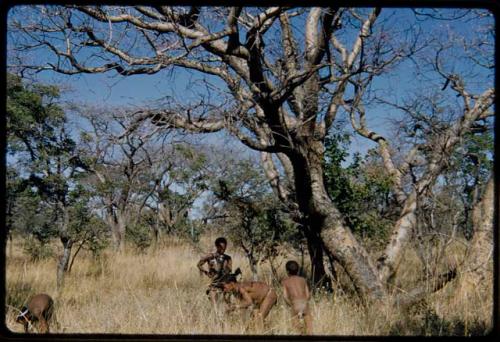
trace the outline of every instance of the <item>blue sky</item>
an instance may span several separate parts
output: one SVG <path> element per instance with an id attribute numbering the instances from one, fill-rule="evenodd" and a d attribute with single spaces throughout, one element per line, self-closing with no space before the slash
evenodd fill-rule
<path id="1" fill-rule="evenodd" d="M 195 98 L 197 89 L 192 82 L 199 78 L 196 72 L 179 70 L 170 75 L 166 70 L 152 75 L 139 75 L 123 77 L 113 72 L 102 74 L 84 74 L 72 76 L 61 75 L 50 72 L 42 72 L 37 75 L 38 79 L 43 82 L 57 84 L 69 89 L 63 95 L 63 100 L 79 103 L 102 104 L 106 106 L 128 106 L 139 107 L 144 104 L 148 105 L 160 98 L 170 95 L 180 99 Z M 397 102 L 411 94 L 416 86 L 426 86 L 422 84 L 415 84 L 414 65 L 408 60 L 387 76 L 380 77 L 373 83 L 376 88 L 384 89 Z M 461 22 L 457 23 L 433 20 L 427 17 L 421 17 L 419 22 L 422 28 L 422 34 L 427 37 L 442 37 L 450 32 L 458 36 L 468 37 L 474 34 L 473 22 Z M 389 121 L 401 114 L 385 107 L 371 106 L 367 108 L 367 121 L 370 128 L 383 134 L 388 133 L 391 129 Z M 416 19 L 409 9 L 384 9 L 378 21 L 387 21 L 387 25 L 395 24 L 401 31 L 412 26 Z M 364 152 L 375 144 L 363 137 L 353 137 L 352 152 Z M 222 133 L 206 137 L 211 142 L 217 144 L 226 134 Z M 455 67 L 457 71 L 469 70 L 470 66 L 466 63 L 457 63 Z M 37 58 L 42 60 L 48 57 L 40 52 Z M 346 35 L 343 39 L 350 41 L 353 37 Z M 444 15 L 449 14 L 453 10 L 444 10 Z M 296 33 L 304 28 L 298 28 Z M 235 144 L 241 144 L 235 140 Z"/>
<path id="2" fill-rule="evenodd" d="M 64 90 L 62 100 L 74 103 L 87 103 L 93 105 L 138 107 L 150 105 L 160 98 L 167 96 L 172 96 L 181 100 L 196 99 L 196 93 L 202 88 L 197 88 L 195 84 L 200 75 L 195 72 L 178 69 L 172 73 L 164 71 L 151 75 L 139 75 L 124 77 L 112 72 L 101 74 L 84 74 L 69 76 L 47 72 L 37 74 L 38 81 L 60 85 Z M 374 89 L 383 89 L 392 101 L 400 101 L 413 93 L 415 88 L 434 88 L 439 85 L 432 80 L 427 84 L 418 81 L 415 75 L 416 66 L 410 61 L 406 61 L 390 73 L 375 80 Z M 428 38 L 442 38 L 450 34 L 460 37 L 472 37 L 475 33 L 474 22 L 465 22 L 455 23 L 447 21 L 438 21 L 425 17 L 419 23 L 422 30 L 422 35 Z M 385 107 L 371 105 L 367 108 L 367 121 L 369 128 L 384 135 L 392 131 L 391 120 L 400 117 L 400 113 Z M 395 33 L 404 36 L 404 30 L 412 26 L 416 19 L 409 9 L 384 9 L 378 20 L 384 21 L 389 25 L 394 24 L 399 31 Z M 205 142 L 216 145 L 223 145 L 233 142 L 235 148 L 240 149 L 241 153 L 250 156 L 258 153 L 247 148 L 234 138 L 229 138 L 227 134 L 223 132 L 206 135 L 202 138 Z M 375 147 L 374 143 L 362 137 L 355 135 L 352 140 L 350 153 L 359 152 L 363 154 L 370 148 Z M 471 70 L 470 64 L 459 62 L 454 65 L 455 70 L 461 72 Z M 41 52 L 37 52 L 37 60 L 48 59 L 48 54 Z M 346 42 L 352 42 L 353 36 L 348 34 L 341 37 Z M 299 38 L 299 32 L 304 30 L 299 24 L 295 32 Z M 204 199 L 200 199 L 195 202 L 195 207 L 200 206 Z M 194 209 L 190 214 L 194 217 L 198 216 L 198 210 Z M 479 83 L 479 87 L 488 86 Z M 449 9 L 445 13 L 451 13 Z M 479 70 L 480 76 L 483 71 Z"/>

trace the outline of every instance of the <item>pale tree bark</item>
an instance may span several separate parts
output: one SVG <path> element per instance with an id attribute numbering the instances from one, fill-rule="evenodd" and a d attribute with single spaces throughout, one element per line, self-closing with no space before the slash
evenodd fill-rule
<path id="1" fill-rule="evenodd" d="M 386 173 L 391 176 L 396 200 L 402 207 L 400 216 L 395 224 L 388 243 L 383 253 L 377 261 L 380 280 L 385 283 L 392 280 L 398 269 L 402 256 L 416 224 L 416 212 L 418 199 L 434 185 L 437 178 L 446 168 L 448 158 L 452 152 L 461 141 L 462 136 L 469 131 L 476 121 L 484 119 L 493 115 L 489 110 L 494 100 L 494 92 L 492 88 L 485 90 L 482 94 L 473 96 L 465 90 L 462 79 L 457 75 L 445 73 L 442 69 L 438 57 L 436 57 L 435 67 L 439 74 L 450 84 L 457 97 L 461 98 L 464 104 L 462 115 L 433 141 L 427 142 L 427 146 L 415 146 L 406 155 L 400 167 L 396 167 L 391 151 L 390 141 L 380 134 L 368 128 L 366 121 L 366 115 L 362 100 L 366 87 L 371 83 L 371 76 L 364 80 L 355 81 L 355 97 L 350 105 L 342 104 L 350 114 L 351 125 L 358 134 L 377 143 Z M 415 181 L 410 192 L 406 193 L 403 189 L 402 178 L 409 172 L 414 161 L 419 156 L 419 150 L 430 149 L 432 152 L 428 158 L 426 170 L 421 178 Z M 398 109 L 414 116 L 416 109 L 393 105 Z"/>
<path id="2" fill-rule="evenodd" d="M 323 175 L 320 156 L 322 151 L 322 145 L 315 143 L 317 155 L 310 153 L 307 162 L 307 167 L 300 163 L 300 159 L 296 161 L 295 177 L 302 180 L 301 184 L 296 184 L 297 197 L 303 199 L 298 201 L 302 211 L 310 213 L 307 219 L 311 227 L 315 228 L 320 234 L 325 246 L 347 273 L 352 280 L 355 287 L 362 298 L 380 300 L 385 297 L 385 289 L 377 275 L 377 271 L 366 250 L 360 244 L 349 229 L 344 225 L 342 216 L 328 196 L 324 187 Z M 309 170 L 308 175 L 300 170 Z M 305 196 L 309 192 L 310 196 Z"/>
<path id="3" fill-rule="evenodd" d="M 467 251 L 464 263 L 460 271 L 459 286 L 460 289 L 469 293 L 478 292 L 488 282 L 493 281 L 493 234 L 495 195 L 495 187 L 494 176 L 492 175 L 486 185 L 481 199 L 476 205 L 473 210 L 473 225 L 474 229 L 473 236 Z"/>
<path id="4" fill-rule="evenodd" d="M 494 99 L 494 93 L 493 89 L 488 89 L 479 96 L 476 100 L 473 107 L 465 106 L 463 115 L 452 125 L 441 134 L 437 141 L 431 142 L 432 153 L 425 172 L 423 176 L 413 185 L 414 189 L 405 199 L 403 209 L 399 219 L 394 226 L 392 234 L 384 252 L 378 260 L 378 267 L 382 281 L 387 281 L 394 276 L 398 268 L 403 253 L 411 236 L 416 223 L 416 204 L 418 197 L 423 195 L 427 191 L 434 185 L 438 177 L 446 167 L 448 158 L 452 152 L 460 142 L 463 135 L 470 130 L 471 126 L 478 120 L 492 115 L 489 109 L 493 103 Z M 410 164 L 411 160 L 414 156 L 414 149 L 407 156 L 406 165 Z M 386 141 L 381 137 L 379 137 L 375 134 L 367 133 L 376 141 Z"/>
<path id="5" fill-rule="evenodd" d="M 57 265 L 57 269 L 56 274 L 57 274 L 56 281 L 57 289 L 61 289 L 64 284 L 65 273 L 68 271 L 68 267 L 71 255 L 72 248 L 74 241 L 70 236 L 68 232 L 69 220 L 69 214 L 68 210 L 63 203 L 59 203 L 59 208 L 60 206 L 62 216 L 60 226 L 61 224 L 59 234 L 60 240 L 63 246 L 63 251 L 59 258 Z"/>
<path id="6" fill-rule="evenodd" d="M 493 231 L 495 192 L 494 176 L 492 174 L 484 188 L 483 195 L 480 201 L 474 206 L 473 213 L 474 236 L 469 245 L 464 259 L 459 266 L 456 262 L 450 266 L 449 270 L 430 279 L 425 279 L 422 285 L 416 286 L 408 293 L 396 297 L 395 302 L 404 310 L 419 301 L 424 299 L 429 295 L 441 289 L 454 279 L 458 282 L 457 287 L 457 293 L 460 295 L 470 296 L 475 293 L 481 293 L 486 290 L 493 291 Z M 491 297 L 493 302 L 493 292 L 491 292 Z"/>

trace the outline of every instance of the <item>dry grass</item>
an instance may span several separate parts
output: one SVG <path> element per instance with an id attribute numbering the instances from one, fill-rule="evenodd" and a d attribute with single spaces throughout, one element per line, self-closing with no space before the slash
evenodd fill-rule
<path id="1" fill-rule="evenodd" d="M 212 236 L 202 240 L 201 249 L 196 251 L 189 244 L 173 243 L 146 254 L 137 254 L 132 251 L 123 255 L 114 255 L 108 251 L 98 261 L 84 254 L 77 259 L 71 273 L 67 276 L 64 290 L 57 294 L 55 280 L 55 263 L 53 259 L 32 263 L 22 252 L 20 241 L 15 241 L 11 255 L 7 254 L 6 285 L 6 303 L 19 308 L 30 295 L 41 292 L 51 294 L 56 300 L 56 314 L 60 327 L 53 327 L 52 332 L 75 333 L 173 334 L 253 334 L 257 332 L 251 328 L 247 329 L 245 313 L 234 314 L 222 323 L 214 316 L 205 293 L 207 280 L 199 275 L 195 266 L 201 251 L 211 251 Z M 315 334 L 322 335 L 456 334 L 467 334 L 482 333 L 491 326 L 492 290 L 491 284 L 481 290 L 475 289 L 471 292 L 455 291 L 454 284 L 450 285 L 430 298 L 427 306 L 415 307 L 412 314 L 404 316 L 392 307 L 371 307 L 364 310 L 351 295 L 338 291 L 331 295 L 316 295 L 311 303 Z M 281 289 L 277 288 L 279 299 L 267 320 L 265 334 L 295 334 L 291 327 L 289 313 L 281 297 Z M 401 269 L 401 278 L 409 282 L 414 280 L 419 265 L 415 256 L 409 252 Z M 244 275 L 250 274 L 243 256 L 229 246 L 228 252 L 233 258 L 233 267 L 241 267 Z M 8 310 L 6 320 L 7 327 L 14 332 L 22 332 L 22 327 L 14 322 L 16 311 Z M 268 265 L 263 265 L 261 279 L 270 281 L 270 274 Z M 457 255 L 463 252 L 457 246 Z"/>

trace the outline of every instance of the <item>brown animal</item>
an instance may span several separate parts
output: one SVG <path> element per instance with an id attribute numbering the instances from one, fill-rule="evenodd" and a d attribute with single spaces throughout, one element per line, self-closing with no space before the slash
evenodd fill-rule
<path id="1" fill-rule="evenodd" d="M 312 334 L 312 317 L 310 313 L 308 301 L 310 298 L 310 291 L 305 278 L 298 276 L 299 266 L 297 262 L 293 261 L 288 261 L 285 265 L 288 277 L 282 280 L 283 291 L 283 295 L 286 303 L 290 306 L 292 315 L 292 320 L 294 327 L 297 331 L 304 332 L 304 327 L 301 327 L 300 320 L 303 319 L 305 324 L 305 334 Z"/>
<path id="2" fill-rule="evenodd" d="M 252 306 L 253 310 L 254 318 L 257 324 L 258 329 L 262 330 L 264 327 L 264 320 L 268 315 L 270 311 L 277 301 L 277 295 L 273 288 L 263 282 L 256 281 L 248 282 L 237 282 L 235 277 L 231 277 L 222 285 L 224 293 L 232 293 L 239 300 L 239 304 L 230 304 L 226 312 L 229 312 L 238 309 L 244 309 Z"/>
<path id="3" fill-rule="evenodd" d="M 16 322 L 24 325 L 24 331 L 28 334 L 28 329 L 34 322 L 38 322 L 38 331 L 41 333 L 49 333 L 49 321 L 51 321 L 53 314 L 53 299 L 49 295 L 45 294 L 38 294 L 33 296 L 25 307 L 23 307 L 20 314 L 16 317 Z"/>

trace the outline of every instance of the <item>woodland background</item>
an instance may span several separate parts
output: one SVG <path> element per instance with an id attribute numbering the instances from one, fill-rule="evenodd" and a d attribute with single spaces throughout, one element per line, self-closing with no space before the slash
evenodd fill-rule
<path id="1" fill-rule="evenodd" d="M 312 307 L 315 335 L 483 335 L 492 329 L 493 287 L 492 265 L 494 198 L 493 162 L 494 152 L 494 23 L 491 11 L 476 9 L 385 9 L 377 8 L 213 7 L 17 6 L 9 11 L 8 26 L 6 190 L 6 325 L 12 331 L 22 331 L 13 320 L 29 295 L 44 291 L 56 298 L 57 332 L 77 333 L 192 334 L 251 334 L 238 314 L 221 323 L 212 313 L 205 293 L 206 281 L 194 267 L 200 256 L 212 250 L 215 237 L 226 236 L 234 267 L 242 267 L 244 279 L 264 280 L 281 292 L 279 281 L 285 276 L 284 264 L 290 257 L 298 261 L 314 292 Z M 144 84 L 157 76 L 168 82 L 159 87 L 162 98 L 145 101 L 131 95 L 126 105 L 101 99 L 101 75 L 120 79 L 139 95 Z M 268 318 L 265 334 L 292 334 L 287 308 L 280 299 Z M 82 77 L 97 91 L 89 94 L 81 85 Z"/>

